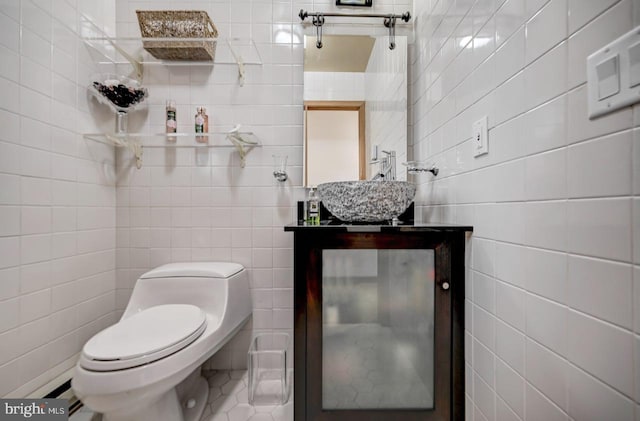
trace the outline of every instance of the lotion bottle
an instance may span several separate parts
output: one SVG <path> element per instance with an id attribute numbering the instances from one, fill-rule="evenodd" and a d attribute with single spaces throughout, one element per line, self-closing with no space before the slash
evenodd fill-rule
<path id="1" fill-rule="evenodd" d="M 197 107 L 196 111 L 195 120 L 195 130 L 196 134 L 199 133 L 208 133 L 208 117 L 206 113 L 206 107 Z M 200 143 L 208 143 L 208 136 L 196 136 L 196 141 Z"/>
<path id="2" fill-rule="evenodd" d="M 317 195 L 316 189 L 312 187 L 309 192 L 307 203 L 307 216 L 306 221 L 308 225 L 320 225 L 319 208 L 319 199 Z"/>
<path id="3" fill-rule="evenodd" d="M 166 134 L 173 133 L 177 133 L 177 122 L 176 105 L 175 101 L 171 100 L 166 100 Z M 175 142 L 177 140 L 176 136 L 167 136 L 167 141 L 171 142 Z"/>

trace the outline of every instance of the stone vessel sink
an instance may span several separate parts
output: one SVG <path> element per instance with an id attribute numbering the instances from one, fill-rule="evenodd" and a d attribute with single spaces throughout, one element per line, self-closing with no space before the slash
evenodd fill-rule
<path id="1" fill-rule="evenodd" d="M 410 205 L 415 195 L 416 188 L 414 184 L 404 181 L 345 181 L 324 183 L 317 186 L 317 190 L 321 201 L 332 214 L 341 220 L 347 222 L 377 222 L 390 220 L 402 214 Z"/>

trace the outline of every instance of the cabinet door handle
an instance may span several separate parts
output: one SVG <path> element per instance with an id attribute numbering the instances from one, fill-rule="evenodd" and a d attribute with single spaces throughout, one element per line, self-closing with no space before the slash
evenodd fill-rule
<path id="1" fill-rule="evenodd" d="M 449 282 L 443 282 L 441 285 L 442 289 L 445 290 L 449 290 L 450 286 Z"/>

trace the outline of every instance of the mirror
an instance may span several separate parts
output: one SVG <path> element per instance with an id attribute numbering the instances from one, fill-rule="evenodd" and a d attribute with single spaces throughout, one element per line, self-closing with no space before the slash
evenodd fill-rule
<path id="1" fill-rule="evenodd" d="M 400 164 L 407 161 L 407 36 L 396 36 L 396 49 L 389 50 L 389 36 L 345 35 L 323 35 L 323 49 L 316 48 L 316 36 L 304 37 L 304 137 L 304 186 L 311 187 L 325 182 L 370 179 L 379 172 L 384 151 L 394 151 L 396 155 L 396 180 L 406 180 L 406 167 Z"/>

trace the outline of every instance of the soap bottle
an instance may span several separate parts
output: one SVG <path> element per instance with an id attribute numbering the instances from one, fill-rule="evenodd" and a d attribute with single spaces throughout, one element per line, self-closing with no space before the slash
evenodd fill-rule
<path id="1" fill-rule="evenodd" d="M 309 192 L 307 203 L 307 217 L 306 221 L 308 225 L 320 225 L 319 206 L 320 201 L 317 195 L 316 189 L 312 187 Z"/>
<path id="2" fill-rule="evenodd" d="M 195 120 L 195 133 L 208 133 L 208 117 L 206 113 L 206 107 L 197 107 L 196 111 Z M 208 139 L 208 136 L 196 136 L 196 141 L 200 143 L 207 143 Z"/>
<path id="3" fill-rule="evenodd" d="M 176 105 L 175 101 L 171 100 L 166 100 L 166 134 L 173 133 L 177 133 L 177 122 Z M 176 136 L 167 136 L 167 141 L 171 142 L 175 142 L 177 140 Z"/>

